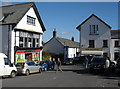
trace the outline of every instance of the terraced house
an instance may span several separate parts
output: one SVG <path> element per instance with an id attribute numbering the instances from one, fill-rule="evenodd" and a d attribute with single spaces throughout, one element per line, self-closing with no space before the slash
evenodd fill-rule
<path id="1" fill-rule="evenodd" d="M 106 23 L 94 14 L 93 14 L 89 17 L 78 26 L 76 27 L 80 32 L 80 44 L 81 54 L 88 55 L 101 55 L 110 57 L 111 60 L 116 60 L 119 56 L 120 58 L 120 49 L 119 51 L 120 43 L 120 39 L 119 37 L 120 33 L 118 33 L 119 29 L 118 31 L 112 30 L 111 31 L 111 27 Z"/>
<path id="2" fill-rule="evenodd" d="M 45 28 L 38 12 L 36 7 L 34 3 L 30 2 L 31 3 L 25 3 L 13 5 L 11 5 L 0 7 L 1 10 L 2 8 L 2 16 L 0 18 L 0 52 L 4 53 L 12 60 L 10 61 L 16 63 L 18 62 L 31 61 L 35 61 L 37 62 L 41 60 L 42 56 L 42 35 L 45 30 Z"/>

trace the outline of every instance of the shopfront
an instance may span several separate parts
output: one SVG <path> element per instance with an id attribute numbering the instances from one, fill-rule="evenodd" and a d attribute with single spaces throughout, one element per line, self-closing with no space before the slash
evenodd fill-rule
<path id="1" fill-rule="evenodd" d="M 36 50 L 17 50 L 15 54 L 15 64 L 23 62 L 29 62 L 34 61 L 35 63 L 39 63 L 40 59 L 40 51 L 42 50 L 38 49 L 34 49 Z"/>
<path id="2" fill-rule="evenodd" d="M 82 52 L 80 52 L 84 55 L 91 55 L 102 56 L 103 55 L 103 51 L 102 48 L 82 48 Z"/>

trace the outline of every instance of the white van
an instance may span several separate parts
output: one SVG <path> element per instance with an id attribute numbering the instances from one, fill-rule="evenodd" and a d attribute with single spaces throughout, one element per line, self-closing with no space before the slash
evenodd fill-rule
<path id="1" fill-rule="evenodd" d="M 16 76 L 17 70 L 14 64 L 13 65 L 4 53 L 0 53 L 0 76 L 4 77 L 2 76 L 8 76 L 12 78 Z"/>

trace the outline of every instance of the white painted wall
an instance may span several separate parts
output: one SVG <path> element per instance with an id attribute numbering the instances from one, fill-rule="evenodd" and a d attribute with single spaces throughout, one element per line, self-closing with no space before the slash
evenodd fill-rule
<path id="1" fill-rule="evenodd" d="M 116 40 L 119 40 L 120 42 L 120 39 L 111 39 L 110 51 L 111 55 L 111 60 L 114 60 L 115 54 L 114 56 L 114 52 L 120 52 L 120 48 L 115 48 L 114 46 L 116 45 L 114 44 Z"/>
<path id="2" fill-rule="evenodd" d="M 14 63 L 14 52 L 15 40 L 15 34 L 14 30 L 12 30 L 11 35 L 11 62 Z M 12 29 L 12 28 L 11 27 L 11 29 Z"/>
<path id="3" fill-rule="evenodd" d="M 44 46 L 42 44 L 42 34 L 40 34 L 40 35 L 39 39 L 40 37 L 39 44 L 40 46 Z"/>
<path id="4" fill-rule="evenodd" d="M 24 30 L 36 32 L 43 33 L 42 29 L 37 17 L 33 8 L 31 7 L 28 11 L 23 17 L 20 21 L 15 28 L 18 29 L 24 29 Z M 27 15 L 32 17 L 36 18 L 35 26 L 33 25 L 31 25 L 27 24 Z"/>
<path id="5" fill-rule="evenodd" d="M 64 46 L 61 45 L 56 39 L 57 38 L 53 38 L 53 39 L 48 42 L 50 43 L 45 44 L 43 48 L 43 51 L 49 51 L 51 53 L 59 54 L 64 53 Z"/>
<path id="6" fill-rule="evenodd" d="M 19 31 L 16 31 L 16 35 L 15 39 L 16 39 L 15 45 L 19 47 Z"/>
<path id="7" fill-rule="evenodd" d="M 109 47 L 110 49 L 110 35 L 111 37 L 110 31 L 111 29 L 107 26 L 104 24 L 99 20 L 95 17 L 94 16 L 92 17 L 86 22 L 82 25 L 80 30 L 81 34 L 81 45 L 83 45 L 82 49 L 83 48 L 88 48 L 89 44 L 89 40 L 95 40 L 95 48 L 103 48 L 103 52 L 108 52 L 109 53 L 110 51 Z M 90 31 L 90 29 L 89 25 L 98 25 L 98 31 L 99 35 L 89 35 Z M 108 40 L 108 48 L 104 48 L 103 47 L 103 40 Z M 107 54 L 109 55 L 111 54 Z"/>
<path id="8" fill-rule="evenodd" d="M 76 57 L 76 55 L 77 49 L 75 48 L 68 48 L 68 58 L 72 58 Z"/>

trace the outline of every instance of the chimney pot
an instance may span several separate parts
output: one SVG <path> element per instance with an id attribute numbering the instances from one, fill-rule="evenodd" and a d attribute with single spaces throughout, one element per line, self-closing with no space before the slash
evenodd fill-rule
<path id="1" fill-rule="evenodd" d="M 54 27 L 53 36 L 54 37 L 56 37 L 56 33 L 57 33 L 55 28 Z"/>
<path id="2" fill-rule="evenodd" d="M 71 40 L 74 41 L 74 37 L 72 37 Z"/>

